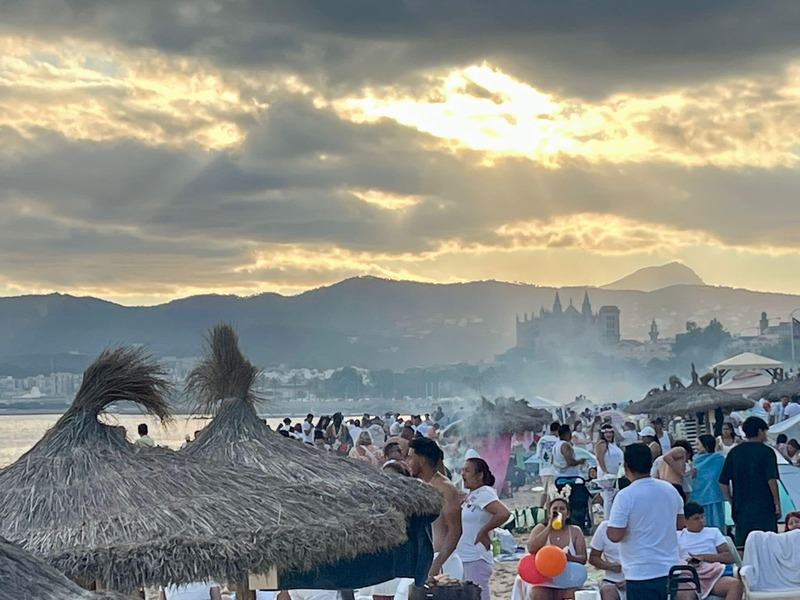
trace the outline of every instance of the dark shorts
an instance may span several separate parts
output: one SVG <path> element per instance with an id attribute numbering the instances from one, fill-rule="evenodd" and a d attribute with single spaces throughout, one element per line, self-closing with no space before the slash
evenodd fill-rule
<path id="1" fill-rule="evenodd" d="M 773 515 L 753 516 L 755 515 L 747 515 L 735 519 L 735 545 L 740 548 L 743 548 L 746 540 L 751 531 L 756 531 L 777 532 L 778 528 L 777 518 Z"/>
<path id="2" fill-rule="evenodd" d="M 676 484 L 672 483 L 673 487 L 677 490 L 681 497 L 685 505 L 687 499 L 682 485 L 680 484 Z"/>
<path id="3" fill-rule="evenodd" d="M 631 580 L 626 580 L 626 594 L 627 600 L 667 600 L 668 596 L 668 576 L 659 578 L 639 581 Z"/>

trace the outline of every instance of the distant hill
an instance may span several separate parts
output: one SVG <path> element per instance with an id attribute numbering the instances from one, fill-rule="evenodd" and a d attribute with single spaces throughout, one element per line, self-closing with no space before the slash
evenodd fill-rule
<path id="1" fill-rule="evenodd" d="M 663 265 L 643 268 L 614 282 L 601 286 L 604 290 L 632 290 L 649 292 L 676 285 L 705 285 L 704 281 L 689 267 L 679 262 L 673 262 Z"/>
<path id="2" fill-rule="evenodd" d="M 49 365 L 54 371 L 72 369 L 75 363 L 95 355 L 105 346 L 121 343 L 143 343 L 157 356 L 199 356 L 205 331 L 221 319 L 236 325 L 246 352 L 262 367 L 274 363 L 322 368 L 350 365 L 394 369 L 469 361 L 489 361 L 515 344 L 515 316 L 552 306 L 555 288 L 490 281 L 455 284 L 431 284 L 360 277 L 288 297 L 272 293 L 243 298 L 234 296 L 195 296 L 152 307 L 126 307 L 93 298 L 57 294 L 0 298 L 0 365 L 7 375 L 23 362 L 36 361 L 36 369 Z M 606 304 L 620 307 L 622 337 L 645 340 L 651 319 L 655 318 L 664 337 L 684 330 L 688 319 L 702 325 L 716 317 L 733 333 L 757 325 L 761 311 L 783 318 L 800 304 L 800 297 L 692 284 L 667 286 L 651 292 L 588 288 L 594 312 Z M 586 287 L 560 288 L 559 292 L 565 307 L 571 299 L 580 307 Z"/>

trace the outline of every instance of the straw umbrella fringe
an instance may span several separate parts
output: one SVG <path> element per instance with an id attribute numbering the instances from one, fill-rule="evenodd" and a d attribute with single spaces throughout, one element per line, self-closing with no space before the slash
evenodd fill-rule
<path id="1" fill-rule="evenodd" d="M 196 440 L 181 452 L 195 460 L 214 462 L 232 467 L 247 466 L 255 468 L 278 481 L 307 484 L 308 489 L 316 490 L 318 486 L 332 485 L 338 489 L 345 485 L 349 494 L 387 509 L 396 509 L 409 516 L 438 514 L 441 508 L 441 497 L 433 488 L 414 479 L 390 476 L 361 461 L 336 456 L 300 442 L 287 439 L 268 429 L 255 410 L 256 397 L 250 389 L 259 371 L 245 358 L 239 347 L 237 336 L 229 324 L 221 324 L 214 327 L 207 338 L 207 352 L 187 378 L 187 394 L 193 399 L 197 412 L 216 414 L 215 418 L 197 434 Z"/>
<path id="2" fill-rule="evenodd" d="M 363 494 L 340 494 L 341 481 L 336 487 L 318 485 L 311 495 L 307 486 L 283 483 L 260 470 L 241 467 L 233 478 L 228 470 L 208 464 L 201 465 L 185 456 L 164 449 L 144 450 L 129 443 L 119 429 L 98 422 L 97 415 L 110 403 L 121 400 L 135 401 L 165 421 L 170 415 L 162 393 L 168 388 L 157 365 L 135 349 L 106 350 L 87 370 L 73 405 L 30 451 L 0 473 L 0 533 L 42 557 L 74 580 L 101 580 L 108 587 L 126 592 L 141 585 L 177 584 L 211 578 L 235 581 L 248 571 L 267 572 L 272 568 L 306 570 L 362 553 L 396 545 L 405 541 L 404 516 L 398 511 L 365 499 Z"/>
<path id="3" fill-rule="evenodd" d="M 7 599 L 17 598 L 29 600 L 125 600 L 122 596 L 112 592 L 92 593 L 81 588 L 58 571 L 19 547 L 0 537 L 0 598 Z"/>

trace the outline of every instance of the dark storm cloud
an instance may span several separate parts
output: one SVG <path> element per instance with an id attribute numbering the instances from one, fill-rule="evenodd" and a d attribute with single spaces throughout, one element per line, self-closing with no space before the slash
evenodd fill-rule
<path id="1" fill-rule="evenodd" d="M 290 69 L 336 88 L 358 86 L 371 82 L 412 83 L 419 71 L 486 60 L 514 74 L 548 88 L 587 94 L 599 94 L 644 83 L 687 82 L 749 69 L 775 68 L 774 58 L 796 54 L 800 46 L 800 3 L 775 0 L 754 4 L 741 0 L 722 2 L 649 2 L 621 0 L 603 2 L 444 0 L 350 0 L 344 3 L 326 0 L 233 0 L 180 2 L 103 0 L 35 0 L 4 4 L 1 23 L 8 30 L 76 35 L 164 51 L 210 57 L 226 65 Z"/>

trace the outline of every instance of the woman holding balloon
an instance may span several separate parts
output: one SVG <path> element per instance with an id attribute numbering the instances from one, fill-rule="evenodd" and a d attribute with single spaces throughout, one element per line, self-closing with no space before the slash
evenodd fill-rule
<path id="1" fill-rule="evenodd" d="M 587 552 L 585 539 L 580 528 L 569 523 L 570 514 L 568 502 L 565 498 L 553 498 L 548 507 L 548 523 L 536 525 L 530 535 L 527 546 L 530 554 L 520 561 L 519 570 L 520 578 L 533 585 L 532 600 L 561 600 L 573 597 L 576 590 L 582 586 L 586 579 L 587 573 L 585 566 L 587 559 Z"/>

